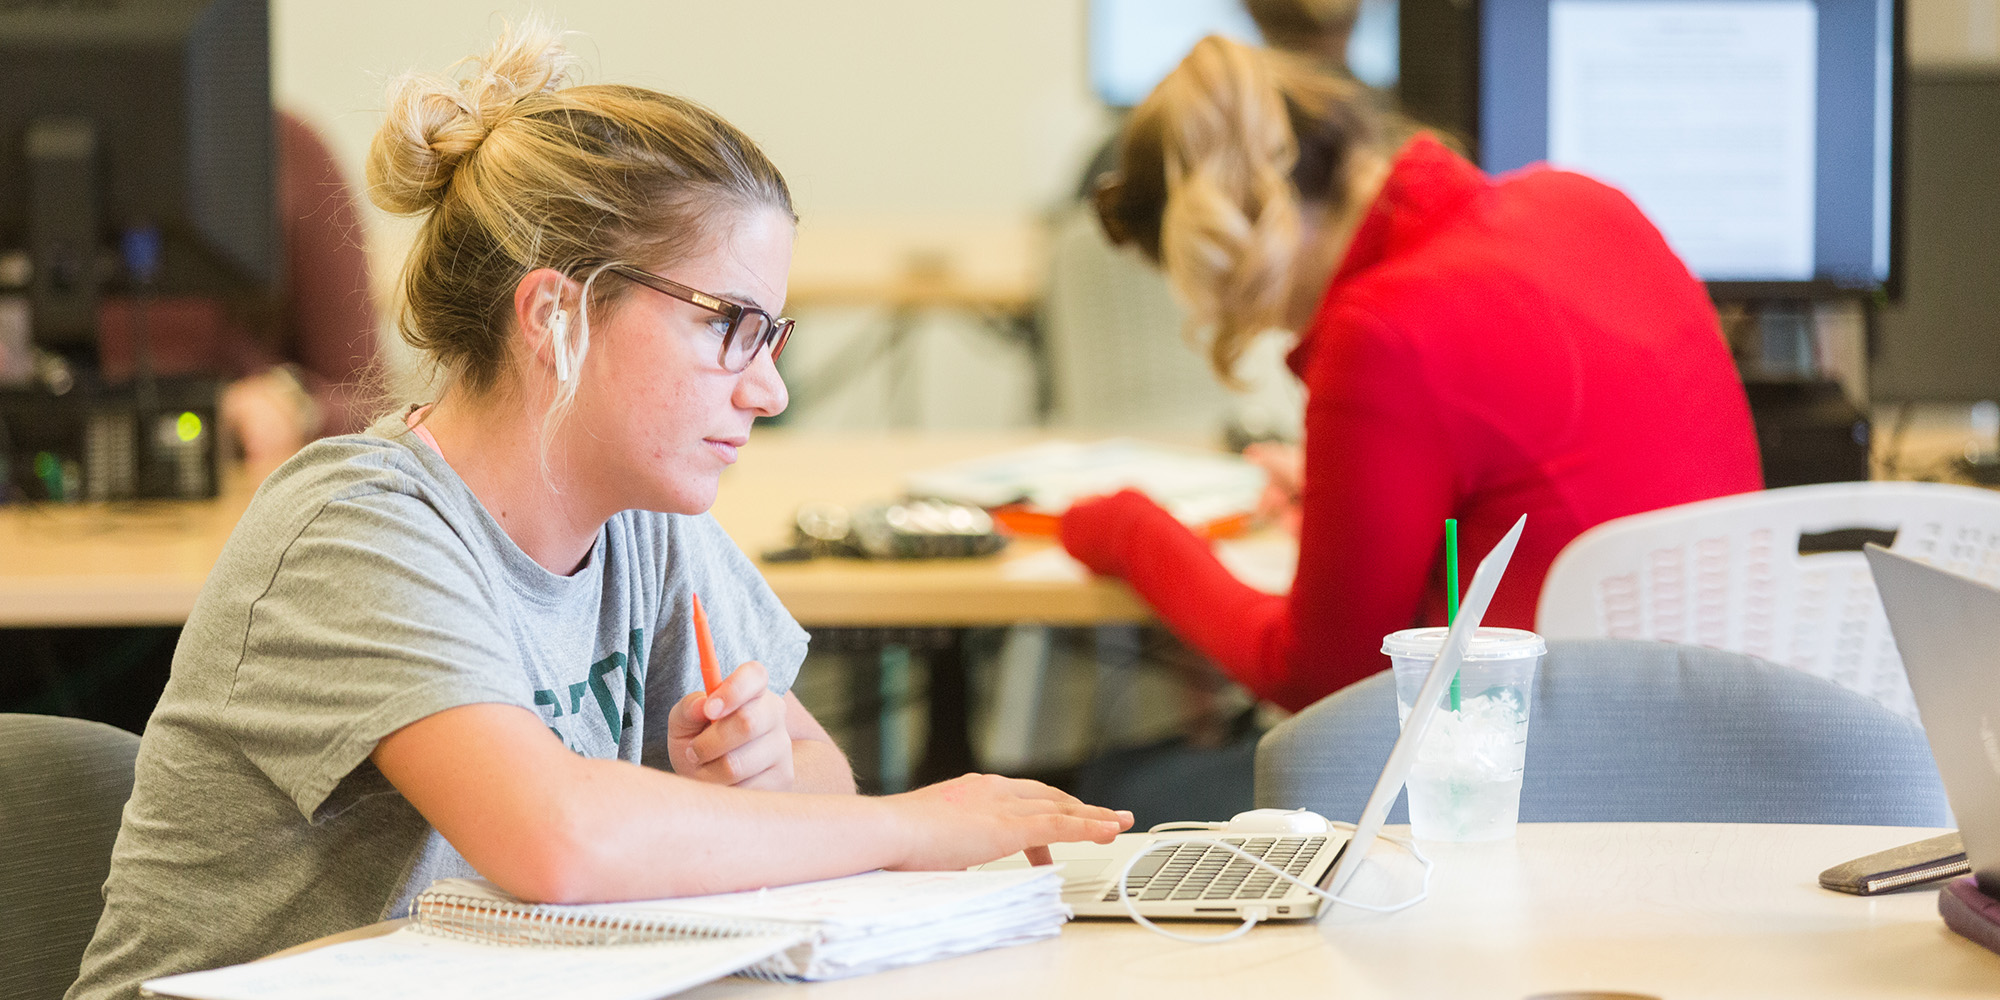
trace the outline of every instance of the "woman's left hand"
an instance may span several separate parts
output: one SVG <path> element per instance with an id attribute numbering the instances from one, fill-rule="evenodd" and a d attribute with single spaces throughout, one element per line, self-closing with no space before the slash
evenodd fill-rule
<path id="1" fill-rule="evenodd" d="M 1259 515 L 1280 524 L 1295 539 L 1300 535 L 1302 520 L 1301 500 L 1304 476 L 1303 449 L 1296 445 L 1276 442 L 1258 442 L 1244 448 L 1243 457 L 1266 472 L 1267 484 L 1259 502 Z"/>
<path id="2" fill-rule="evenodd" d="M 668 743 L 675 771 L 682 776 L 716 784 L 775 791 L 791 791 L 795 775 L 792 739 L 787 722 L 787 706 L 783 697 L 768 690 L 768 674 L 762 664 L 750 660 L 733 671 L 712 694 L 695 690 L 675 704 L 668 715 Z"/>
<path id="3" fill-rule="evenodd" d="M 1128 488 L 1112 494 L 1088 498 L 1076 502 L 1062 516 L 1059 523 L 1060 540 L 1069 554 L 1099 575 L 1124 577 L 1128 541 L 1136 527 L 1150 517 L 1172 518 L 1156 502 L 1141 492 Z"/>
<path id="4" fill-rule="evenodd" d="M 229 383 L 219 402 L 221 422 L 241 447 L 246 466 L 261 473 L 276 467 L 302 448 L 312 437 L 317 427 L 317 408 L 296 378 L 280 367 Z"/>

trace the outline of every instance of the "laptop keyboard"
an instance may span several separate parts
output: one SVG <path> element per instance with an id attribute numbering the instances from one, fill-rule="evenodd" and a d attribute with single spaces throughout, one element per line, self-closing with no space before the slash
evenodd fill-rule
<path id="1" fill-rule="evenodd" d="M 1140 858 L 1133 866 L 1127 879 L 1128 894 L 1142 900 L 1247 900 L 1280 898 L 1296 887 L 1235 854 L 1208 842 L 1181 844 L 1170 850 L 1163 847 Z M 1217 838 L 1298 878 L 1326 842 L 1326 836 L 1301 837 L 1229 837 Z M 1118 902 L 1116 879 L 1101 901 Z"/>

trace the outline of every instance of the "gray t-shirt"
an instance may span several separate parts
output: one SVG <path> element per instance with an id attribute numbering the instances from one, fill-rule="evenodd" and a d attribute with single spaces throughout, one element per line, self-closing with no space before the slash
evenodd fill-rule
<path id="1" fill-rule="evenodd" d="M 459 705 L 503 702 L 533 711 L 576 753 L 669 769 L 664 711 L 701 684 L 690 621 L 690 590 L 700 593 L 725 668 L 753 659 L 767 665 L 775 692 L 790 689 L 808 639 L 713 518 L 626 511 L 604 525 L 584 567 L 567 577 L 549 573 L 519 549 L 441 458 L 391 417 L 367 432 L 313 443 L 264 482 L 226 545 L 184 629 L 167 686 L 145 732 L 105 891 L 106 907 L 70 999 L 133 997 L 144 979 L 255 959 L 274 950 L 404 913 L 414 895 L 436 878 L 473 874 L 470 867 L 368 761 L 378 740 L 408 723 Z"/>

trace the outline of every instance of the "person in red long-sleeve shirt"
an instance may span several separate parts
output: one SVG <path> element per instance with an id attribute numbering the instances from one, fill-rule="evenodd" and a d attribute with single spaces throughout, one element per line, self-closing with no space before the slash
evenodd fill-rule
<path id="1" fill-rule="evenodd" d="M 1542 166 L 1491 179 L 1426 133 L 1394 148 L 1364 89 L 1287 56 L 1210 37 L 1135 111 L 1122 139 L 1120 170 L 1099 186 L 1097 203 L 1108 234 L 1162 264 L 1199 324 L 1213 328 L 1212 361 L 1226 379 L 1246 339 L 1273 326 L 1300 331 L 1288 363 L 1307 388 L 1297 576 L 1289 596 L 1267 596 L 1234 580 L 1202 541 L 1146 497 L 1132 491 L 1078 503 L 1061 520 L 1064 546 L 1094 571 L 1127 579 L 1171 629 L 1259 696 L 1293 711 L 1387 666 L 1378 645 L 1387 632 L 1444 621 L 1443 520 L 1456 516 L 1468 565 L 1526 513 L 1527 530 L 1485 621 L 1530 629 L 1542 581 L 1558 550 L 1589 526 L 1632 513 L 1761 488 L 1759 457 L 1746 399 L 1704 289 L 1628 197 L 1591 179 Z"/>

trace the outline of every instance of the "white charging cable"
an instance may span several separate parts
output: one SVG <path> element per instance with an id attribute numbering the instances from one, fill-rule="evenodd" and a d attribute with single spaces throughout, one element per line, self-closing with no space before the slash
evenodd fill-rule
<path id="1" fill-rule="evenodd" d="M 1240 937 L 1269 916 L 1267 907 L 1249 906 L 1244 908 L 1244 921 L 1239 927 L 1219 935 L 1186 935 L 1160 926 L 1139 912 L 1136 901 L 1129 889 L 1129 874 L 1138 861 L 1164 848 L 1188 844 L 1203 844 L 1220 847 L 1287 882 L 1300 887 L 1332 904 L 1343 905 L 1370 912 L 1394 913 L 1426 900 L 1435 864 L 1410 840 L 1383 835 L 1377 839 L 1398 845 L 1424 866 L 1422 882 L 1418 892 L 1406 900 L 1390 905 L 1376 905 L 1343 898 L 1304 881 L 1252 854 L 1215 836 L 1191 836 L 1160 839 L 1127 859 L 1116 879 L 1119 896 L 1128 914 L 1134 921 L 1156 933 L 1174 940 L 1193 943 L 1219 943 Z M 1203 829 L 1211 833 L 1226 831 L 1222 824 L 1162 824 L 1154 830 L 1181 828 Z M 1353 831 L 1353 824 L 1328 820 L 1329 828 Z"/>

